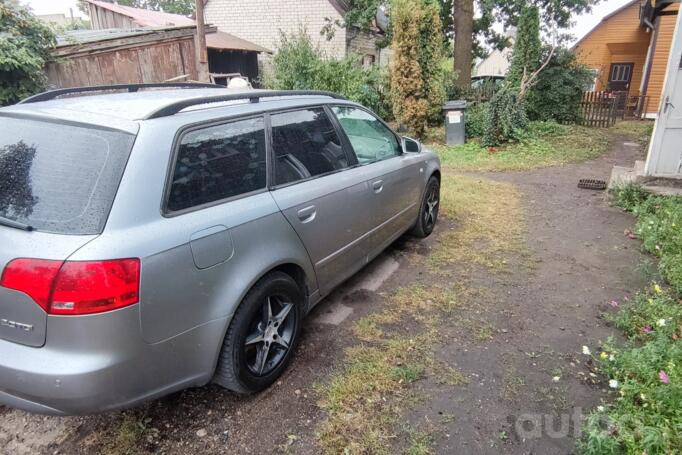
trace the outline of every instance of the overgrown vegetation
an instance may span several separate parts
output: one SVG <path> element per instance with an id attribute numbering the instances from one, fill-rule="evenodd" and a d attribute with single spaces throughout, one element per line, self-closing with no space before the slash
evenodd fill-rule
<path id="1" fill-rule="evenodd" d="M 55 38 L 51 29 L 36 18 L 27 8 L 12 0 L 0 0 L 0 105 L 14 104 L 21 99 L 39 92 L 44 88 L 46 80 L 43 70 L 44 65 L 50 57 L 50 52 L 55 44 Z"/>
<path id="2" fill-rule="evenodd" d="M 644 249 L 660 258 L 660 270 L 670 289 L 656 283 L 630 301 L 622 303 L 612 302 L 617 311 L 606 316 L 616 327 L 624 331 L 629 340 L 624 345 L 609 338 L 595 358 L 598 370 L 609 378 L 609 386 L 617 392 L 616 401 L 599 407 L 588 416 L 579 446 L 584 454 L 613 454 L 628 453 L 667 454 L 677 453 L 682 446 L 682 344 L 682 257 L 681 253 L 682 237 L 678 227 L 682 221 L 682 198 L 650 196 L 634 185 L 628 185 L 616 191 L 616 203 L 637 215 L 636 235 L 643 241 Z"/>
<path id="3" fill-rule="evenodd" d="M 583 93 L 594 78 L 594 71 L 588 67 L 577 62 L 575 54 L 568 49 L 562 48 L 555 50 L 544 70 L 539 75 L 537 81 L 529 93 L 526 100 L 526 111 L 530 120 L 552 120 L 562 123 L 575 123 L 581 118 L 581 104 Z M 543 50 L 543 60 L 548 58 L 550 50 L 547 46 Z"/>
<path id="4" fill-rule="evenodd" d="M 636 186 L 628 185 L 616 193 L 617 203 L 622 207 L 633 212 L 637 218 L 637 222 L 634 234 L 642 240 L 644 249 L 648 252 L 660 258 L 659 268 L 661 273 L 676 293 L 682 295 L 682 197 L 649 196 Z"/>
<path id="5" fill-rule="evenodd" d="M 461 171 L 494 171 L 525 170 L 584 161 L 598 157 L 608 149 L 608 134 L 602 130 L 575 125 L 563 125 L 551 122 L 530 122 L 528 129 L 520 137 L 518 142 L 508 143 L 498 147 L 488 147 L 475 140 L 459 146 L 446 146 L 436 142 L 428 145 L 438 153 L 444 166 Z M 467 122 L 471 121 L 472 117 L 467 117 Z"/>
<path id="6" fill-rule="evenodd" d="M 301 30 L 297 33 L 290 35 L 282 34 L 269 71 L 265 73 L 262 82 L 267 88 L 282 90 L 326 90 L 338 93 L 370 108 L 383 118 L 388 120 L 392 117 L 388 91 L 388 76 L 375 67 L 368 69 L 362 67 L 357 56 L 351 55 L 339 60 L 327 57 L 324 52 L 314 45 L 306 30 Z"/>
<path id="7" fill-rule="evenodd" d="M 525 109 L 525 102 L 519 95 L 519 90 L 511 86 L 507 86 L 494 94 L 487 106 L 483 131 L 482 140 L 483 145 L 490 146 L 496 146 L 508 142 L 517 141 L 525 136 L 528 128 L 528 120 Z"/>
<path id="8" fill-rule="evenodd" d="M 392 43 L 394 54 L 391 66 L 391 95 L 394 115 L 402 122 L 419 138 L 423 137 L 428 122 L 440 121 L 442 107 L 444 100 L 443 76 L 440 64 L 442 57 L 442 29 L 439 6 L 434 2 L 426 0 L 394 0 L 391 4 L 391 16 L 393 35 Z"/>

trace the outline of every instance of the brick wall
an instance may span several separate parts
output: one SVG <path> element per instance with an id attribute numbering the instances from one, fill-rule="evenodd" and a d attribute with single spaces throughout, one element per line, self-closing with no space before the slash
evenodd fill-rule
<path id="1" fill-rule="evenodd" d="M 221 30 L 253 42 L 274 51 L 279 41 L 279 30 L 288 33 L 296 33 L 301 26 L 305 27 L 312 40 L 331 56 L 338 57 L 346 56 L 346 30 L 337 28 L 334 38 L 329 41 L 319 33 L 326 23 L 324 18 L 329 18 L 333 21 L 342 19 L 341 15 L 328 0 L 209 0 L 206 6 L 205 13 L 207 23 L 217 26 Z"/>

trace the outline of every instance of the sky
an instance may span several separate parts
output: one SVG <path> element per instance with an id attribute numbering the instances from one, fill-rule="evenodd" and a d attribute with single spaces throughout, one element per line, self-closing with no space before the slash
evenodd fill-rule
<path id="1" fill-rule="evenodd" d="M 630 1 L 628 0 L 602 0 L 598 5 L 594 7 L 592 13 L 579 16 L 575 18 L 576 25 L 570 31 L 578 39 L 582 37 L 600 22 L 601 18 L 617 9 Z M 45 14 L 62 13 L 69 16 L 69 8 L 73 8 L 74 14 L 81 15 L 76 5 L 76 0 L 22 0 L 22 2 L 31 6 L 36 14 Z"/>

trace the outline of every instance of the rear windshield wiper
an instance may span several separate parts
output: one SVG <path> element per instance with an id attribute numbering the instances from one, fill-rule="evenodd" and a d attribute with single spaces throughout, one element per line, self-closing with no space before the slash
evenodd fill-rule
<path id="1" fill-rule="evenodd" d="M 13 220 L 0 216 L 0 225 L 2 225 L 10 227 L 27 231 L 32 231 L 35 229 L 30 225 Z"/>

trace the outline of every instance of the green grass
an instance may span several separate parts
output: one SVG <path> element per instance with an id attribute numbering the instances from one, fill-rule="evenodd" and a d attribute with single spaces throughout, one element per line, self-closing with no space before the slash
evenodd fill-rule
<path id="1" fill-rule="evenodd" d="M 532 122 L 528 136 L 519 142 L 493 148 L 483 147 L 475 139 L 461 146 L 447 146 L 437 142 L 442 135 L 442 129 L 430 132 L 426 139 L 427 146 L 438 153 L 444 166 L 461 171 L 498 171 L 525 170 L 566 164 L 584 161 L 598 157 L 608 149 L 609 134 L 605 130 L 574 125 L 561 125 L 551 122 Z"/>
<path id="2" fill-rule="evenodd" d="M 682 447 L 682 313 L 682 255 L 682 237 L 677 226 L 682 226 L 682 198 L 649 196 L 636 186 L 630 185 L 617 190 L 615 196 L 616 203 L 637 215 L 636 235 L 643 241 L 643 248 L 660 258 L 660 269 L 670 288 L 656 283 L 630 301 L 620 304 L 614 313 L 605 316 L 614 326 L 622 330 L 628 338 L 627 343 L 617 343 L 611 337 L 594 358 L 597 370 L 607 378 L 614 397 L 611 403 L 599 407 L 589 415 L 585 422 L 579 449 L 585 455 L 608 454 L 680 454 Z"/>
<path id="3" fill-rule="evenodd" d="M 659 268 L 662 275 L 678 294 L 682 295 L 682 197 L 658 196 L 649 196 L 635 185 L 628 185 L 616 191 L 615 199 L 617 204 L 625 209 L 633 212 L 637 218 L 635 233 L 642 241 L 645 250 L 660 258 Z"/>
<path id="4" fill-rule="evenodd" d="M 682 347 L 682 306 L 677 299 L 656 286 L 652 291 L 640 294 L 631 302 L 624 304 L 617 314 L 607 316 L 628 335 L 629 341 L 622 346 L 611 338 L 605 343 L 600 354 L 595 357 L 598 370 L 611 381 L 618 381 L 611 385 L 615 399 L 612 403 L 602 406 L 589 415 L 584 426 L 583 438 L 579 445 L 582 453 L 589 455 L 598 454 L 645 453 L 649 455 L 678 453 L 682 447 Z"/>
<path id="5" fill-rule="evenodd" d="M 611 127 L 610 131 L 615 134 L 620 134 L 631 140 L 646 143 L 653 132 L 654 121 L 646 120 L 628 120 L 618 122 L 615 126 Z"/>

